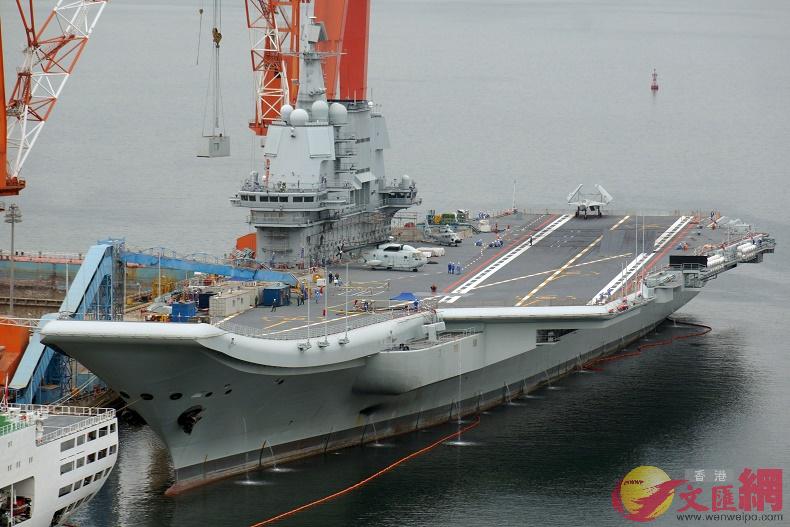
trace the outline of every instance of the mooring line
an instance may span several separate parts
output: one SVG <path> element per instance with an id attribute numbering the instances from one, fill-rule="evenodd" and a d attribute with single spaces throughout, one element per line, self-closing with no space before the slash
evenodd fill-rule
<path id="1" fill-rule="evenodd" d="M 349 493 L 363 486 L 373 480 L 389 472 L 407 461 L 417 457 L 430 451 L 451 439 L 457 438 L 466 432 L 478 426 L 480 422 L 479 415 L 474 422 L 467 426 L 441 438 L 427 446 L 395 461 L 386 467 L 360 481 L 341 490 L 267 519 L 251 525 L 250 527 L 262 527 L 294 515 L 316 506 L 320 505 Z"/>

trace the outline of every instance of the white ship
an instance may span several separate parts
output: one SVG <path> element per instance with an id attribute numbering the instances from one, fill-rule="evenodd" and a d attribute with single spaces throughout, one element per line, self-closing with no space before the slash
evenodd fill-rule
<path id="1" fill-rule="evenodd" d="M 91 500 L 102 487 L 113 468 L 117 458 L 118 444 L 117 422 L 114 409 L 88 408 L 59 406 L 1 404 L 0 409 L 0 526 L 50 527 L 61 524 L 76 510 Z"/>

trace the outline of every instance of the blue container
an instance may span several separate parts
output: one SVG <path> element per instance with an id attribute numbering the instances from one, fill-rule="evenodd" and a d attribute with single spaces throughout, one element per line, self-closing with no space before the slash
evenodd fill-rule
<path id="1" fill-rule="evenodd" d="M 187 322 L 197 314 L 197 306 L 195 302 L 188 302 L 178 303 L 172 303 L 171 322 Z"/>
<path id="2" fill-rule="evenodd" d="M 215 292 L 207 292 L 205 293 L 198 293 L 198 299 L 197 308 L 201 310 L 209 309 L 210 298 L 216 294 Z"/>
<path id="3" fill-rule="evenodd" d="M 269 286 L 263 289 L 261 293 L 259 304 L 265 306 L 272 306 L 276 298 L 278 301 L 277 306 L 284 306 L 290 304 L 290 286 L 283 284 L 278 284 Z"/>

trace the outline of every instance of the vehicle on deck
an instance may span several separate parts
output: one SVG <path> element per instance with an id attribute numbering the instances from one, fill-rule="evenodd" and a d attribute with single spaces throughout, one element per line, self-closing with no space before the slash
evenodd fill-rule
<path id="1" fill-rule="evenodd" d="M 390 242 L 381 245 L 363 255 L 363 263 L 368 267 L 372 269 L 403 270 L 416 272 L 427 263 L 427 258 L 423 252 L 409 245 L 394 243 Z"/>

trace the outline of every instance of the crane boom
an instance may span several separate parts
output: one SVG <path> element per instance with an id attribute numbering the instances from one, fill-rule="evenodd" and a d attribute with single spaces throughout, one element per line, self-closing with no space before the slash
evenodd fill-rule
<path id="1" fill-rule="evenodd" d="M 270 123 L 279 117 L 281 107 L 285 104 L 294 102 L 296 98 L 299 74 L 300 8 L 300 0 L 245 0 L 245 8 L 251 43 L 251 61 L 255 79 L 255 115 L 249 126 L 256 135 L 264 136 Z"/>
<path id="2" fill-rule="evenodd" d="M 85 47 L 106 5 L 109 0 L 59 0 L 41 27 L 37 28 L 32 0 L 15 0 L 25 30 L 26 42 L 23 64 L 18 70 L 12 94 L 7 102 L 4 114 L 5 125 L 2 150 L 0 154 L 3 173 L 0 179 L 0 195 L 18 195 L 26 182 L 20 177 L 21 170 L 27 158 Z M 5 102 L 5 94 L 0 91 Z"/>

